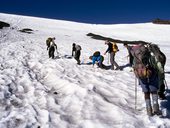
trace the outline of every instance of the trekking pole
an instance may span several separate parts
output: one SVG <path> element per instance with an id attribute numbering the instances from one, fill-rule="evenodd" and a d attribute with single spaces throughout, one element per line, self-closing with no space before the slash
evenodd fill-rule
<path id="1" fill-rule="evenodd" d="M 108 65 L 109 63 L 109 52 L 108 54 Z"/>
<path id="2" fill-rule="evenodd" d="M 137 79 L 135 75 L 135 111 L 137 108 Z"/>

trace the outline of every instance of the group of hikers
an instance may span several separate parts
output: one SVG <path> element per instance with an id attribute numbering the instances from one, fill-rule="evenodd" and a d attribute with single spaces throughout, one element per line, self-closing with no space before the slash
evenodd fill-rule
<path id="1" fill-rule="evenodd" d="M 105 44 L 109 46 L 108 47 L 106 51 L 105 53 L 104 51 L 104 55 L 106 55 L 106 53 L 109 53 L 110 54 L 110 58 L 111 68 L 109 69 L 114 70 L 122 70 L 122 68 L 116 63 L 115 59 L 115 55 L 118 50 L 119 52 L 118 45 L 117 47 L 116 43 L 113 43 L 107 40 L 106 39 Z M 104 56 L 101 55 L 100 51 L 95 51 L 97 52 L 94 52 L 92 56 L 91 56 L 88 58 L 92 60 L 92 64 L 94 65 L 96 63 L 98 67 L 103 68 L 101 69 L 106 69 L 106 67 L 103 63 L 104 59 Z"/>
<path id="2" fill-rule="evenodd" d="M 57 47 L 57 46 L 54 40 L 55 40 L 55 37 L 50 37 L 48 38 L 47 38 L 46 42 L 49 58 L 50 58 L 54 59 L 55 55 L 54 57 L 55 50 L 56 50 L 58 54 Z M 76 45 L 74 42 L 72 45 L 72 57 L 73 55 L 76 60 L 78 65 L 79 63 L 79 66 L 81 61 L 80 60 L 81 50 L 81 46 L 80 45 Z"/>
<path id="3" fill-rule="evenodd" d="M 160 107 L 159 106 L 158 99 L 163 100 L 167 99 L 166 98 L 165 93 L 165 85 L 166 81 L 165 80 L 165 76 L 164 67 L 166 62 L 166 58 L 165 54 L 161 52 L 160 48 L 155 44 L 148 43 L 146 44 L 139 43 L 134 45 L 124 44 L 128 51 L 129 61 L 129 65 L 133 68 L 135 75 L 138 80 L 144 94 L 144 96 L 146 107 L 146 111 L 148 116 L 159 115 L 161 115 Z M 119 51 L 118 46 L 114 43 L 110 41 L 106 40 L 105 43 L 108 47 L 104 54 L 109 53 L 110 55 L 111 70 L 122 70 L 122 67 L 117 64 L 115 60 L 115 53 Z M 93 67 L 95 63 L 100 68 L 105 68 L 105 65 L 103 64 L 104 58 L 105 57 L 101 55 L 100 51 L 96 51 L 93 55 L 88 58 L 92 60 Z M 47 44 L 47 49 L 49 54 L 49 58 L 53 58 L 54 60 L 54 54 L 55 48 L 57 51 L 57 46 L 54 42 L 55 38 L 48 38 L 46 42 Z M 80 64 L 81 46 L 74 43 L 72 45 L 72 55 L 75 59 L 80 66 Z"/>

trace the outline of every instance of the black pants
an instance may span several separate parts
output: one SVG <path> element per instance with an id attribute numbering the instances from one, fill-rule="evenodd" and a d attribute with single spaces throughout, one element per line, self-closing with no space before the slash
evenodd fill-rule
<path id="1" fill-rule="evenodd" d="M 74 56 L 75 60 L 76 58 L 77 64 L 80 64 L 80 58 L 81 52 L 80 51 L 76 51 L 75 54 L 75 58 Z"/>
<path id="2" fill-rule="evenodd" d="M 49 58 L 53 57 L 51 58 L 54 59 L 54 55 L 55 49 L 52 45 L 49 49 Z"/>
<path id="3" fill-rule="evenodd" d="M 134 59 L 131 53 L 129 55 L 129 63 L 132 67 L 133 63 L 133 59 Z"/>
<path id="4" fill-rule="evenodd" d="M 160 73 L 158 76 L 159 80 L 159 85 L 158 94 L 162 94 L 163 95 L 165 91 L 165 86 L 164 82 L 165 78 L 165 74 L 164 73 Z"/>

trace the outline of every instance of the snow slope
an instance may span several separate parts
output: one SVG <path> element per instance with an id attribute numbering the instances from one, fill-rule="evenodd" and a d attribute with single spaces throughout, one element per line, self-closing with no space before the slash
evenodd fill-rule
<path id="1" fill-rule="evenodd" d="M 88 64 L 87 63 L 91 61 L 87 58 L 97 50 L 98 50 L 104 53 L 107 48 L 103 41 L 95 40 L 85 35 L 90 33 L 93 33 L 117 39 L 126 40 L 141 40 L 155 43 L 159 45 L 161 49 L 167 56 L 167 63 L 165 68 L 166 74 L 166 79 L 169 89 L 170 75 L 170 60 L 167 55 L 170 55 L 169 47 L 170 37 L 170 26 L 166 25 L 156 25 L 151 23 L 135 24 L 98 25 L 94 24 L 89 24 L 47 19 L 6 14 L 0 13 L 0 20 L 11 24 L 11 28 L 5 28 L 0 30 L 0 128 L 35 128 L 39 127 L 44 128 L 170 128 L 170 106 L 170 97 L 169 90 L 167 90 L 167 101 L 160 101 L 160 106 L 164 113 L 165 118 L 159 118 L 157 115 L 149 118 L 146 114 L 143 94 L 139 85 L 137 88 L 137 110 L 135 110 L 135 77 L 130 68 L 125 66 L 124 70 L 122 71 L 103 70 Z M 48 58 L 48 53 L 46 49 L 45 41 L 49 36 L 56 37 L 56 42 L 60 56 L 60 57 L 53 60 Z M 65 56 L 71 56 L 72 43 L 74 42 L 82 46 L 82 50 L 81 59 L 82 65 L 77 65 L 75 59 L 69 59 Z M 127 51 L 122 44 L 118 44 L 120 50 L 116 56 L 116 60 L 121 67 L 128 63 L 127 57 Z M 29 28 L 33 30 L 33 34 L 22 33 L 17 31 L 24 28 Z M 107 54 L 105 57 L 104 63 L 109 67 Z"/>

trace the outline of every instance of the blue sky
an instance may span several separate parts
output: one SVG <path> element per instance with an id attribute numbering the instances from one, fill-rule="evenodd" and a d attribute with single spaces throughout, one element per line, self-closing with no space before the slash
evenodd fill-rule
<path id="1" fill-rule="evenodd" d="M 1 3 L 0 8 L 0 12 L 2 13 L 17 14 L 31 16 L 42 17 L 46 18 L 59 19 L 73 21 L 87 23 L 100 24 L 104 24 L 127 23 L 138 23 L 149 22 L 156 18 L 165 19 L 170 19 L 170 0 L 2 0 Z"/>

